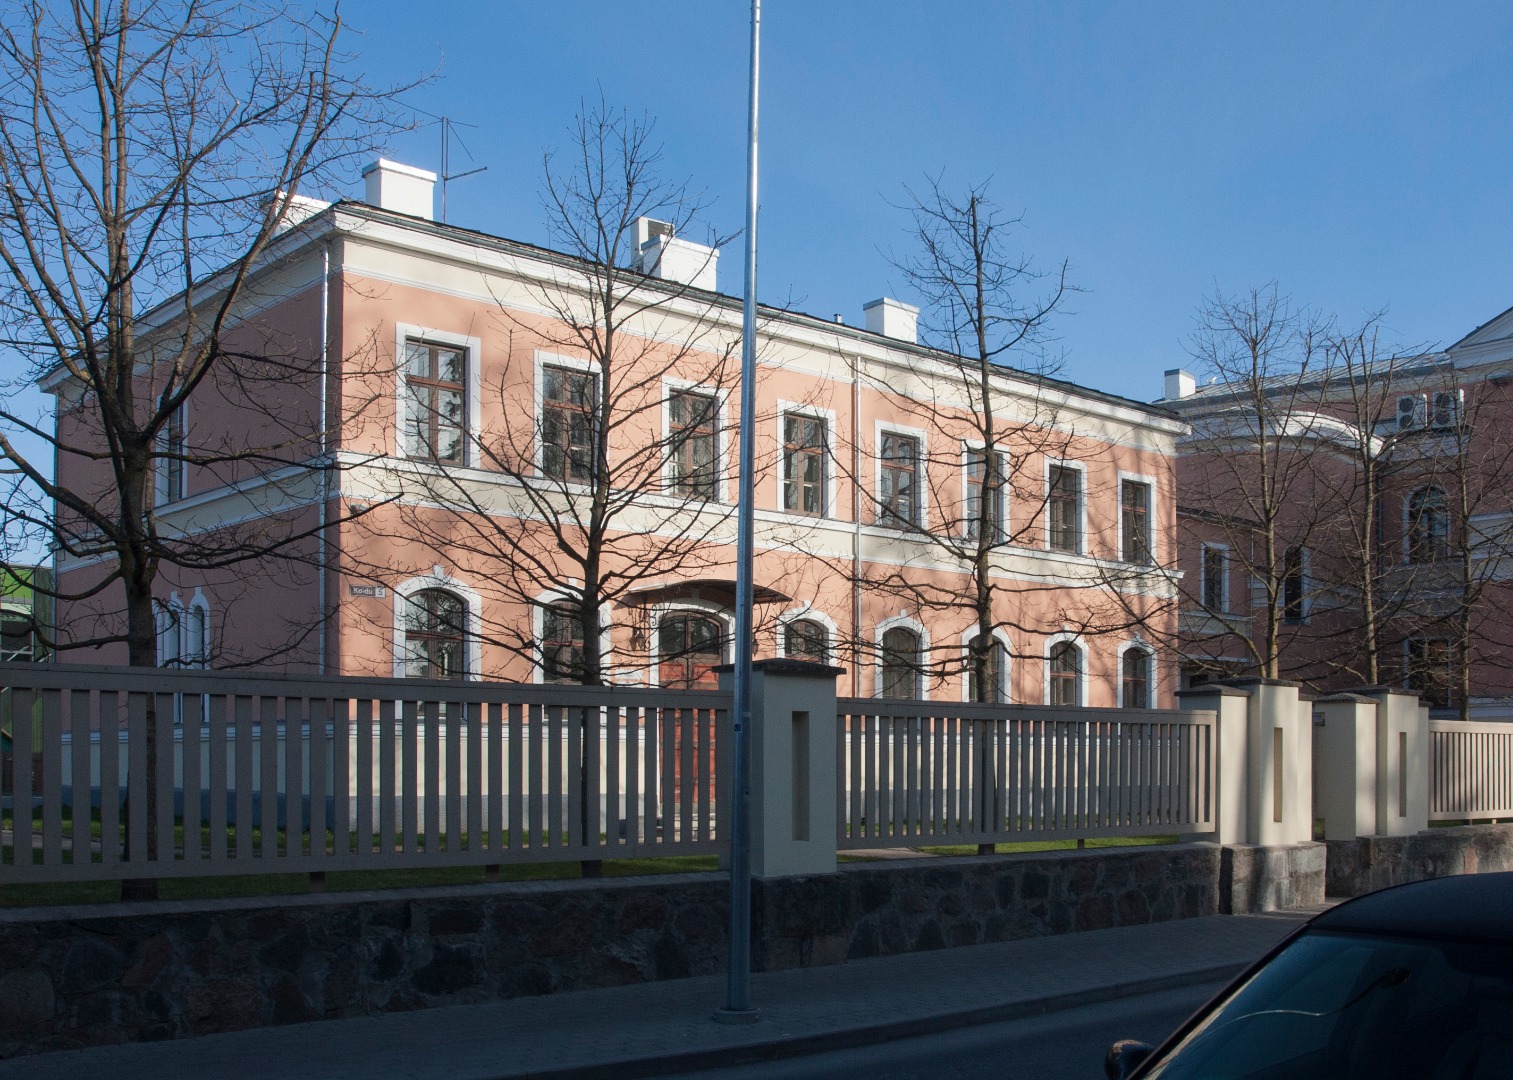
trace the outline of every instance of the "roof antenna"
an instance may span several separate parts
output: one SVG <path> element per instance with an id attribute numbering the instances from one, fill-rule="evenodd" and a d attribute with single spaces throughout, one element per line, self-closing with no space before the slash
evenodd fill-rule
<path id="1" fill-rule="evenodd" d="M 487 166 L 479 167 L 458 173 L 450 173 L 450 144 L 452 136 L 452 129 L 458 125 L 448 117 L 442 115 L 439 119 L 442 133 L 441 168 L 441 218 L 443 223 L 447 223 L 447 186 L 449 180 L 462 178 L 486 171 Z M 457 142 L 471 161 L 473 157 L 459 137 Z M 462 124 L 463 127 L 476 127 L 476 125 Z"/>

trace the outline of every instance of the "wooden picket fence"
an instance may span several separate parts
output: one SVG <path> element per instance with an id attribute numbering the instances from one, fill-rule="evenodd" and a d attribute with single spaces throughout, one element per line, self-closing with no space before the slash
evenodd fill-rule
<path id="1" fill-rule="evenodd" d="M 703 854 L 723 851 L 718 804 L 729 788 L 715 778 L 726 766 L 727 748 L 714 734 L 726 721 L 729 696 L 711 692 L 450 681 L 338 678 L 21 664 L 0 666 L 0 720 L 13 743 L 0 772 L 0 880 L 16 882 L 376 869 Z"/>
<path id="2" fill-rule="evenodd" d="M 1216 747 L 1214 713 L 969 704 L 842 698 L 838 703 L 839 845 L 842 849 L 992 843 L 1040 839 L 1204 833 L 1214 831 Z"/>

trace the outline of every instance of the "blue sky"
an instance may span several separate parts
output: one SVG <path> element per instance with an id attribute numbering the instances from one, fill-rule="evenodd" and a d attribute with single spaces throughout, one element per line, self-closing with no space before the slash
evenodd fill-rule
<path id="1" fill-rule="evenodd" d="M 989 179 L 1002 206 L 1025 215 L 1021 247 L 1045 267 L 1067 260 L 1080 293 L 1054 325 L 1067 378 L 1141 400 L 1158 396 L 1163 369 L 1182 364 L 1195 307 L 1206 294 L 1276 281 L 1295 299 L 1351 321 L 1383 308 L 1390 337 L 1406 345 L 1449 343 L 1513 302 L 1513 4 L 988 4 L 770 0 L 764 5 L 760 297 L 858 324 L 863 303 L 883 293 L 910 300 L 886 254 L 908 250 L 901 186 L 940 171 L 954 187 Z M 435 69 L 436 80 L 415 94 L 414 104 L 474 126 L 459 131 L 484 174 L 451 185 L 451 222 L 537 243 L 545 236 L 538 194 L 543 148 L 561 144 L 582 98 L 598 96 L 656 118 L 668 175 L 689 178 L 714 198 L 709 223 L 725 234 L 742 225 L 748 8 L 743 2 L 358 2 L 343 13 L 363 34 L 351 42 L 373 78 L 394 81 Z M 440 138 L 434 127 L 395 138 L 390 155 L 428 168 L 439 166 Z M 722 265 L 722 291 L 740 292 L 739 257 L 733 250 Z"/>

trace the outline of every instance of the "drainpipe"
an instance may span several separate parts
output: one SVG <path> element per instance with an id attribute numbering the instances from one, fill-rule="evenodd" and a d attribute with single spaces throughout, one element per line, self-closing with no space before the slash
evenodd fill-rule
<path id="1" fill-rule="evenodd" d="M 858 352 L 853 366 L 852 389 L 852 425 L 853 527 L 852 605 L 852 634 L 854 649 L 851 677 L 853 697 L 861 697 L 861 634 L 860 531 L 861 526 L 860 469 L 861 454 L 859 441 L 860 423 L 860 370 L 862 355 Z"/>
<path id="2" fill-rule="evenodd" d="M 318 674 L 328 674 L 328 628 L 327 624 L 328 602 L 328 544 L 327 528 L 329 519 L 330 481 L 328 396 L 330 243 L 328 239 L 322 247 L 319 444 L 321 469 L 320 480 L 318 564 L 319 623 L 318 628 Z"/>

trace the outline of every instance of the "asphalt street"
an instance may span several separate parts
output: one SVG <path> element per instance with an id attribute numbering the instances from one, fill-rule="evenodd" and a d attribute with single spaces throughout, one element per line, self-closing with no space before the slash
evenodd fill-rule
<path id="1" fill-rule="evenodd" d="M 683 1080 L 967 1080 L 1103 1080 L 1102 1061 L 1108 1046 L 1118 1038 L 1133 1038 L 1156 1044 L 1225 984 L 1221 981 L 1062 1010 L 1047 1014 L 855 1048 L 727 1068 L 677 1074 Z"/>

